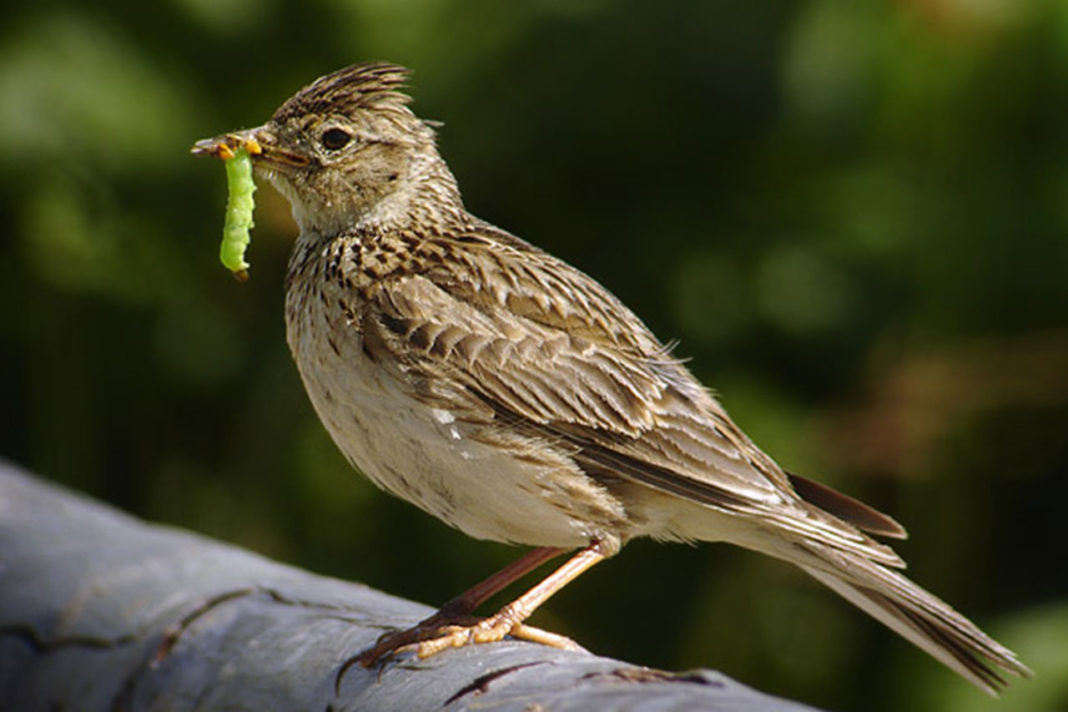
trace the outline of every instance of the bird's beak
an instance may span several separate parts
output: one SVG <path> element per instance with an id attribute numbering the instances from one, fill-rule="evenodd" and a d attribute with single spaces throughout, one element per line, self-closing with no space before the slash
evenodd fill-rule
<path id="1" fill-rule="evenodd" d="M 195 155 L 205 155 L 227 160 L 233 158 L 237 150 L 243 148 L 255 162 L 263 161 L 269 163 L 297 166 L 308 165 L 307 157 L 279 148 L 276 135 L 267 126 L 261 126 L 197 141 L 190 150 Z"/>

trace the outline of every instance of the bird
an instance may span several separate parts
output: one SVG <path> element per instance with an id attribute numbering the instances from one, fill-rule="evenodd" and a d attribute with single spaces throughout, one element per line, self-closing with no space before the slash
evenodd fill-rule
<path id="1" fill-rule="evenodd" d="M 907 531 L 891 517 L 828 486 L 786 471 L 752 442 L 714 396 L 629 308 L 593 278 L 555 256 L 467 212 L 456 180 L 436 147 L 438 123 L 421 119 L 411 110 L 408 69 L 385 61 L 345 66 L 303 87 L 259 126 L 197 141 L 193 153 L 225 158 L 245 147 L 257 178 L 267 179 L 288 201 L 299 230 L 285 276 L 285 336 L 311 403 L 333 441 L 351 464 L 379 487 L 475 538 L 535 547 L 509 566 L 456 597 L 414 628 L 388 633 L 355 659 L 367 667 L 409 650 L 424 658 L 451 648 L 517 638 L 570 649 L 578 646 L 566 637 L 525 624 L 532 612 L 562 587 L 639 536 L 665 541 L 729 543 L 792 563 L 986 692 L 995 694 L 1009 683 L 1006 675 L 1033 675 L 1015 654 L 901 573 L 906 563 L 880 538 L 903 539 Z M 571 551 L 571 557 L 527 592 L 488 617 L 473 616 L 478 606 L 526 574 Z"/>

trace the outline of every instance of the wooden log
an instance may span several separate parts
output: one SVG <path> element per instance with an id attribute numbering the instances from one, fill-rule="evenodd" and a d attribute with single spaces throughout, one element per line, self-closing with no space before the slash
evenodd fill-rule
<path id="1" fill-rule="evenodd" d="M 43 481 L 0 461 L 0 710 L 258 710 L 450 710 L 487 707 L 496 710 L 728 710 L 742 712 L 800 712 L 811 708 L 759 693 L 711 670 L 669 674 L 585 653 L 567 652 L 515 640 L 457 649 L 420 662 L 407 654 L 371 671 L 344 663 L 388 630 L 409 625 L 429 614 L 432 609 L 355 584 L 318 576 L 188 532 L 144 522 Z"/>

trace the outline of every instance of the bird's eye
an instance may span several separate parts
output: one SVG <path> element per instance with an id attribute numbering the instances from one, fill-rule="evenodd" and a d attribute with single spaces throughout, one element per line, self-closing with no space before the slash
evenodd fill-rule
<path id="1" fill-rule="evenodd" d="M 333 151 L 340 149 L 349 143 L 352 137 L 349 133 L 342 129 L 338 128 L 331 128 L 323 133 L 321 137 L 321 143 L 327 149 Z"/>

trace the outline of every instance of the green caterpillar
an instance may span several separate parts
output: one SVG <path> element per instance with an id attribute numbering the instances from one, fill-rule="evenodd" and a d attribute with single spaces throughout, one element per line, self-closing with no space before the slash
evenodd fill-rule
<path id="1" fill-rule="evenodd" d="M 228 189 L 229 190 L 222 241 L 220 247 L 220 260 L 224 266 L 230 270 L 239 281 L 247 281 L 249 264 L 245 260 L 245 252 L 251 240 L 249 231 L 254 225 L 252 217 L 254 202 L 253 194 L 256 188 L 252 175 L 252 166 L 249 154 L 245 148 L 237 148 L 232 158 L 225 159 Z"/>

